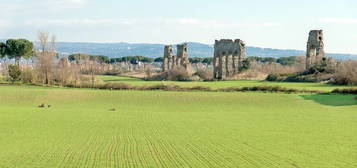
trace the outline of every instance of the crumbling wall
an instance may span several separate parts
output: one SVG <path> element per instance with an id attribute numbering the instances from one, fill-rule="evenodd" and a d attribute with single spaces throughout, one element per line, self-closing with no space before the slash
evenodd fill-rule
<path id="1" fill-rule="evenodd" d="M 307 41 L 306 60 L 306 68 L 309 69 L 312 67 L 313 67 L 322 63 L 322 62 L 325 57 L 324 46 L 324 42 L 323 31 L 321 30 L 311 30 L 309 34 L 308 43 Z"/>
<path id="2" fill-rule="evenodd" d="M 178 60 L 177 61 L 177 65 L 180 65 L 187 69 L 187 68 L 189 64 L 188 51 L 188 47 L 187 43 L 185 43 L 177 45 L 177 56 Z"/>
<path id="3" fill-rule="evenodd" d="M 178 44 L 177 47 L 177 55 L 174 55 L 173 53 L 173 49 L 172 45 L 169 45 L 165 46 L 164 53 L 163 64 L 162 68 L 163 72 L 168 71 L 166 70 L 172 69 L 178 67 L 184 67 L 187 71 L 190 67 L 190 64 L 188 56 L 189 56 L 188 51 L 188 47 L 187 43 L 182 43 L 184 44 Z"/>
<path id="4" fill-rule="evenodd" d="M 214 57 L 213 61 L 214 71 L 214 78 L 217 79 L 224 79 L 228 77 L 232 77 L 233 75 L 237 74 L 241 71 L 243 66 L 243 62 L 246 58 L 246 48 L 245 44 L 242 40 L 238 39 L 234 40 L 234 41 L 230 39 L 223 39 L 221 40 L 217 40 L 215 41 L 214 50 Z"/>
<path id="5" fill-rule="evenodd" d="M 166 45 L 164 48 L 164 52 L 163 65 L 162 67 L 163 71 L 166 71 L 172 68 L 174 64 L 173 63 L 176 58 L 174 54 L 173 53 L 173 49 L 172 45 Z"/>

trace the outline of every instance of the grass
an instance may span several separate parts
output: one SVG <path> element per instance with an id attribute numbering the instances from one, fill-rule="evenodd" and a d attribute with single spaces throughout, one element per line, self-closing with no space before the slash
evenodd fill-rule
<path id="1" fill-rule="evenodd" d="M 224 81 L 202 82 L 188 82 L 166 81 L 147 81 L 136 78 L 129 77 L 113 76 L 108 76 L 102 75 L 104 76 L 97 76 L 101 79 L 106 83 L 111 82 L 117 82 L 129 84 L 136 86 L 150 85 L 167 84 L 172 84 L 177 85 L 183 87 L 189 87 L 200 86 L 209 87 L 213 89 L 227 88 L 234 87 L 239 87 L 262 86 L 278 86 L 286 88 L 296 89 L 303 90 L 314 90 L 326 92 L 330 92 L 333 90 L 340 88 L 357 88 L 357 86 L 353 87 L 349 86 L 342 86 L 319 83 L 299 82 L 275 82 L 261 81 L 253 80 L 247 81 L 249 80 L 231 81 Z"/>
<path id="2" fill-rule="evenodd" d="M 235 167 L 254 168 L 258 167 L 271 168 L 315 168 L 352 168 L 357 167 L 357 100 L 351 95 L 330 94 L 327 101 L 323 101 L 326 95 L 262 93 L 196 92 L 146 91 L 120 91 L 37 87 L 33 86 L 0 86 L 0 167 L 109 167 L 198 167 Z M 51 108 L 37 108 L 40 103 L 52 104 Z"/>

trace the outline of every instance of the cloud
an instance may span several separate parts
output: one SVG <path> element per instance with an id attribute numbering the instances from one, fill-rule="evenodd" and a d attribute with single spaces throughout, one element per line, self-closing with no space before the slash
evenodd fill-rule
<path id="1" fill-rule="evenodd" d="M 219 29 L 232 28 L 257 28 L 276 27 L 282 25 L 278 23 L 242 23 L 228 22 L 224 22 L 213 20 L 202 20 L 191 18 L 181 18 L 151 19 L 133 19 L 135 18 L 127 19 L 115 19 L 111 18 L 93 19 L 88 18 L 84 19 L 36 19 L 34 20 L 32 19 L 24 21 L 26 25 L 39 26 L 78 26 L 83 25 L 94 26 L 98 25 L 99 26 L 131 26 L 166 27 L 173 27 L 178 26 L 190 28 L 208 28 L 206 29 L 215 28 Z"/>
<path id="2" fill-rule="evenodd" d="M 12 22 L 10 20 L 0 19 L 0 28 L 7 28 L 11 26 L 12 26 Z"/>
<path id="3" fill-rule="evenodd" d="M 177 23 L 184 24 L 198 24 L 201 22 L 199 20 L 191 18 L 183 18 L 176 20 L 179 22 Z"/>
<path id="4" fill-rule="evenodd" d="M 327 23 L 338 23 L 342 24 L 340 23 L 347 24 L 357 24 L 357 18 L 343 18 L 331 17 L 327 17 L 329 18 L 325 18 L 321 19 L 322 22 Z"/>
<path id="5" fill-rule="evenodd" d="M 52 26 L 50 25 L 57 26 L 73 26 L 84 25 L 91 26 L 100 25 L 104 26 L 121 25 L 129 25 L 134 24 L 134 21 L 129 19 L 49 19 L 45 20 L 41 19 L 36 19 L 38 20 L 26 20 L 25 23 L 26 25 L 37 26 Z"/>
<path id="6" fill-rule="evenodd" d="M 235 27 L 244 28 L 255 28 L 272 27 L 276 27 L 282 25 L 279 23 L 268 22 L 264 23 L 238 23 L 233 21 L 227 22 L 226 20 L 226 22 L 214 20 L 202 20 L 191 18 L 180 18 L 182 19 L 177 19 L 176 21 L 178 24 L 187 25 L 204 27 L 211 28 L 237 28 Z"/>
<path id="7" fill-rule="evenodd" d="M 75 8 L 80 7 L 86 4 L 87 4 L 87 0 L 47 0 L 43 2 L 49 3 L 47 4 L 51 7 L 60 7 L 71 8 Z"/>
<path id="8" fill-rule="evenodd" d="M 87 4 L 88 6 L 88 0 L 36 0 L 30 1 L 32 0 L 24 1 L 20 4 L 16 1 L 12 2 L 12 1 L 0 3 L 0 15 L 4 18 L 18 18 L 18 20 L 24 20 L 21 18 L 31 17 L 35 17 L 41 15 L 45 16 L 48 14 L 59 12 L 65 12 L 69 10 L 77 10 L 77 9 L 86 7 Z"/>

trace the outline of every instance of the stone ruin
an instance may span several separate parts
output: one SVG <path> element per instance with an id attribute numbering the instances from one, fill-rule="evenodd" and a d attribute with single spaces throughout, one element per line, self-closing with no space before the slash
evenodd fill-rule
<path id="1" fill-rule="evenodd" d="M 323 37 L 323 31 L 321 30 L 311 30 L 309 34 L 308 42 L 307 42 L 306 61 L 306 69 L 309 69 L 314 66 L 322 64 L 323 60 L 325 57 Z"/>
<path id="2" fill-rule="evenodd" d="M 187 71 L 189 68 L 189 64 L 190 66 L 188 55 L 188 47 L 187 43 L 182 43 L 184 44 L 178 44 L 177 47 L 177 55 L 174 55 L 173 53 L 173 49 L 172 45 L 169 45 L 165 46 L 164 51 L 164 56 L 162 69 L 163 71 L 164 72 L 168 70 L 173 69 L 178 67 L 182 67 L 186 69 Z"/>
<path id="3" fill-rule="evenodd" d="M 214 79 L 224 79 L 228 77 L 232 77 L 233 75 L 237 74 L 241 71 L 243 66 L 243 62 L 246 58 L 246 48 L 245 44 L 242 40 L 238 39 L 234 40 L 234 41 L 230 39 L 223 39 L 221 40 L 217 40 L 215 41 L 214 50 L 214 56 L 213 63 L 214 73 L 213 75 Z"/>

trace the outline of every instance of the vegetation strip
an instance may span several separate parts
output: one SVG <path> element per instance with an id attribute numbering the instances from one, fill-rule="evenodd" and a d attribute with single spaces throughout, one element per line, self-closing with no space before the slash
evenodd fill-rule
<path id="1" fill-rule="evenodd" d="M 291 93 L 329 93 L 327 92 L 326 92 L 315 90 L 295 89 L 291 88 L 287 88 L 279 86 L 262 86 L 240 87 L 235 87 L 223 88 L 213 89 L 210 87 L 204 86 L 182 87 L 178 85 L 172 84 L 166 84 L 150 85 L 136 86 L 124 83 L 108 83 L 104 84 L 100 84 L 91 86 L 92 85 L 69 85 L 66 87 L 79 88 L 91 88 L 96 89 L 119 90 L 152 90 L 175 91 L 200 91 L 223 92 L 268 92 Z"/>

